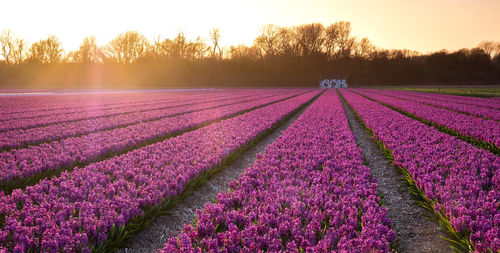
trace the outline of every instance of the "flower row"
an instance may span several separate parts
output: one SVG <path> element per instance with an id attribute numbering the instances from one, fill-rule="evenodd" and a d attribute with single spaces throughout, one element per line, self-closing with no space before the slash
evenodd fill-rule
<path id="1" fill-rule="evenodd" d="M 471 105 L 480 106 L 500 110 L 500 100 L 494 97 L 490 98 L 471 97 L 465 96 L 454 95 L 442 94 L 429 93 L 415 92 L 404 92 L 415 97 L 421 97 L 435 100 L 440 101 L 455 102 L 455 103 Z"/>
<path id="2" fill-rule="evenodd" d="M 403 100 L 388 96 L 362 91 L 355 91 L 358 93 L 380 102 L 397 108 L 407 112 L 425 120 L 433 122 L 437 124 L 459 132 L 463 136 L 469 136 L 494 145 L 500 148 L 500 123 L 493 120 L 488 120 L 452 111 L 423 104 L 406 100 Z"/>
<path id="3" fill-rule="evenodd" d="M 222 160 L 270 128 L 284 117 L 312 99 L 320 91 L 314 91 L 231 118 L 207 126 L 130 152 L 107 160 L 91 164 L 83 168 L 76 168 L 71 172 L 62 173 L 59 177 L 44 180 L 33 186 L 27 187 L 24 191 L 14 190 L 11 195 L 0 197 L 0 217 L 4 220 L 0 230 L 0 246 L 12 251 L 73 252 L 81 250 L 86 253 L 93 246 L 107 241 L 108 232 L 114 228 L 119 228 L 135 217 L 139 216 L 152 207 L 160 204 L 164 200 L 179 195 L 191 181 L 195 179 L 201 174 L 221 164 Z"/>
<path id="4" fill-rule="evenodd" d="M 185 225 L 184 230 L 176 237 L 170 238 L 160 252 L 283 252 L 389 252 L 391 244 L 395 242 L 395 234 L 386 215 L 386 209 L 379 204 L 376 180 L 371 177 L 369 168 L 364 166 L 361 151 L 357 146 L 341 104 L 335 92 L 330 90 L 325 93 L 298 118 L 273 144 L 269 145 L 263 155 L 259 154 L 256 162 L 237 180 L 230 183 L 231 191 L 218 193 L 216 203 L 206 204 L 203 210 L 197 211 L 197 219 L 194 225 Z"/>
<path id="5" fill-rule="evenodd" d="M 452 227 L 458 234 L 463 235 L 474 244 L 477 250 L 483 252 L 489 249 L 495 252 L 500 251 L 500 213 L 499 208 L 500 202 L 500 158 L 490 152 L 477 148 L 466 142 L 441 132 L 418 121 L 414 120 L 384 106 L 348 91 L 341 91 L 347 101 L 360 116 L 367 126 L 373 133 L 392 153 L 396 165 L 406 169 L 418 187 L 424 192 L 426 197 L 433 203 L 435 211 L 443 213 L 451 223 Z"/>
<path id="6" fill-rule="evenodd" d="M 5 109 L 0 113 L 0 116 L 10 116 L 14 118 L 29 116 L 33 113 L 33 116 L 39 115 L 39 113 L 55 111 L 60 111 L 80 109 L 84 107 L 89 108 L 103 108 L 126 105 L 130 103 L 146 103 L 149 101 L 157 101 L 179 97 L 192 96 L 201 96 L 206 95 L 208 91 L 195 91 L 169 92 L 120 92 L 100 93 L 52 95 L 5 97 L 0 100 L 0 106 Z M 215 92 L 208 92 L 215 95 Z"/>
<path id="7" fill-rule="evenodd" d="M 147 121 L 156 120 L 177 115 L 230 105 L 248 101 L 259 100 L 258 96 L 242 100 L 237 99 L 202 103 L 186 106 L 149 111 L 119 115 L 115 116 L 61 123 L 35 128 L 14 130 L 6 132 L 0 133 L 0 149 L 13 148 L 18 148 L 27 145 L 37 144 L 43 142 L 52 141 L 73 136 L 78 136 L 100 131 L 108 130 L 116 128 L 125 127 L 129 125 L 136 124 Z M 272 96 L 265 96 L 264 99 L 279 100 L 292 96 L 292 94 L 283 94 Z M 296 91 L 296 94 L 300 91 Z"/>
<path id="8" fill-rule="evenodd" d="M 232 93 L 228 92 L 225 96 L 216 96 L 214 97 L 210 95 L 200 96 L 193 96 L 193 99 L 189 96 L 180 96 L 173 98 L 166 97 L 164 100 L 158 101 L 149 101 L 145 103 L 126 105 L 122 105 L 114 107 L 109 107 L 104 109 L 101 107 L 96 110 L 95 107 L 87 107 L 74 109 L 74 112 L 68 112 L 59 110 L 53 111 L 51 115 L 45 115 L 37 117 L 9 119 L 5 119 L 2 125 L 0 125 L 0 132 L 11 130 L 32 128 L 54 124 L 68 122 L 77 122 L 80 124 L 85 124 L 85 120 L 107 117 L 118 116 L 124 114 L 133 114 L 138 115 L 143 112 L 192 105 L 200 103 L 204 103 L 238 99 L 249 99 L 252 97 L 257 97 L 262 96 L 263 92 L 257 92 L 237 93 Z"/>
<path id="9" fill-rule="evenodd" d="M 374 93 L 372 92 L 380 94 L 417 102 L 449 109 L 456 111 L 481 117 L 498 121 L 500 121 L 500 110 L 480 106 L 465 104 L 458 103 L 449 101 L 443 101 L 421 97 L 413 96 L 404 91 L 383 90 L 367 89 L 362 90 Z"/>
<path id="10" fill-rule="evenodd" d="M 87 163 L 114 153 L 119 153 L 147 142 L 156 140 L 172 134 L 184 131 L 202 124 L 223 118 L 260 106 L 271 103 L 291 95 L 283 95 L 266 98 L 205 110 L 133 125 L 127 127 L 93 133 L 78 137 L 72 137 L 43 144 L 20 149 L 14 149 L 0 154 L 0 184 L 29 177 L 49 170 L 53 170 L 81 163 Z"/>

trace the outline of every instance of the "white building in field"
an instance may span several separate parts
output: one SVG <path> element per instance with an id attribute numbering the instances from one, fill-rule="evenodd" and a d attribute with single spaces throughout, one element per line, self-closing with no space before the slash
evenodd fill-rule
<path id="1" fill-rule="evenodd" d="M 320 85 L 319 83 L 320 88 L 348 88 L 348 85 L 346 79 L 322 79 L 324 80 L 320 80 Z"/>

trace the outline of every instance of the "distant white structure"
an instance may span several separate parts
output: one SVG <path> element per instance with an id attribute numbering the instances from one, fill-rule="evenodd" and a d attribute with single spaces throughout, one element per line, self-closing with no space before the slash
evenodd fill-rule
<path id="1" fill-rule="evenodd" d="M 348 85 L 346 79 L 324 79 L 320 81 L 320 88 L 348 88 Z"/>

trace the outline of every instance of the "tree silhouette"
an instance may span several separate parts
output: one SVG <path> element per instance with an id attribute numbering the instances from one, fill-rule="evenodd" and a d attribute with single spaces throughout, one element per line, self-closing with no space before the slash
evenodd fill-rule
<path id="1" fill-rule="evenodd" d="M 14 40 L 11 34 L 10 30 L 4 30 L 0 36 L 0 41 L 1 53 L 6 63 L 9 64 L 13 61 L 13 57 L 14 45 Z"/>
<path id="2" fill-rule="evenodd" d="M 296 34 L 296 40 L 298 52 L 297 52 L 299 56 L 307 56 L 316 55 L 320 53 L 322 49 L 323 43 L 325 39 L 324 36 L 324 28 L 322 24 L 317 23 L 308 24 L 302 25 L 295 27 Z"/>
<path id="3" fill-rule="evenodd" d="M 253 46 L 239 45 L 237 46 L 231 46 L 229 50 L 229 55 L 230 59 L 236 60 L 239 61 L 248 61 L 252 62 L 257 61 L 260 57 L 261 59 L 261 52 L 255 47 Z"/>
<path id="4" fill-rule="evenodd" d="M 221 37 L 219 28 L 213 28 L 210 32 L 210 38 L 213 45 L 212 48 L 212 57 L 217 58 L 222 58 L 222 51 L 219 45 L 220 37 Z M 218 51 L 218 55 L 216 55 L 216 51 Z"/>
<path id="5" fill-rule="evenodd" d="M 69 57 L 70 61 L 77 63 L 98 63 L 102 62 L 103 55 L 100 49 L 96 43 L 96 38 L 93 36 L 88 37 L 84 38 L 82 43 L 77 51 L 71 52 L 69 53 Z"/>
<path id="6" fill-rule="evenodd" d="M 262 52 L 262 55 L 267 56 L 276 56 L 278 53 L 278 43 L 279 36 L 282 31 L 282 29 L 278 26 L 273 24 L 269 24 L 264 26 L 260 29 L 261 33 L 254 41 L 255 46 Z"/>
<path id="7" fill-rule="evenodd" d="M 368 38 L 364 37 L 358 42 L 357 40 L 354 44 L 354 49 L 353 53 L 355 57 L 363 58 L 366 59 L 370 59 L 377 48 L 372 44 Z"/>
<path id="8" fill-rule="evenodd" d="M 1 54 L 4 59 L 6 64 L 21 64 L 25 60 L 26 54 L 26 43 L 24 39 L 17 38 L 12 35 L 10 30 L 4 30 L 0 35 L 0 44 Z"/>
<path id="9" fill-rule="evenodd" d="M 350 85 L 404 85 L 461 83 L 472 84 L 500 83 L 500 42 L 482 41 L 476 48 L 451 51 L 444 50 L 426 54 L 404 49 L 388 49 L 378 48 L 367 38 L 358 39 L 351 34 L 350 22 L 340 21 L 327 26 L 317 23 L 287 27 L 271 24 L 260 27 L 260 33 L 251 45 L 230 46 L 224 51 L 220 43 L 220 32 L 218 28 L 211 29 L 208 43 L 200 37 L 190 41 L 181 31 L 174 38 L 156 39 L 151 43 L 139 32 L 127 32 L 120 34 L 103 47 L 99 48 L 94 37 L 85 38 L 78 49 L 64 56 L 61 44 L 54 35 L 28 46 L 24 40 L 16 38 L 8 30 L 0 34 L 0 85 L 22 86 L 28 84 L 72 87 L 72 85 L 105 84 L 111 87 L 141 87 L 146 84 L 161 87 L 172 85 L 185 87 L 216 86 L 298 86 L 309 85 L 317 87 L 318 80 L 323 74 L 348 76 Z M 31 62 L 44 64 L 29 64 Z"/>
<path id="10" fill-rule="evenodd" d="M 28 60 L 35 63 L 50 64 L 57 63 L 61 62 L 63 56 L 63 52 L 62 45 L 57 37 L 50 35 L 47 39 L 36 42 L 32 44 L 29 50 Z"/>
<path id="11" fill-rule="evenodd" d="M 297 51 L 296 44 L 297 43 L 296 38 L 296 33 L 294 29 L 292 29 L 285 27 L 279 27 L 279 30 L 276 36 L 275 41 L 275 46 L 276 54 L 282 56 L 290 57 L 291 56 L 295 56 Z"/>
<path id="12" fill-rule="evenodd" d="M 478 48 L 482 49 L 486 54 L 490 56 L 490 58 L 494 58 L 496 55 L 500 54 L 500 42 L 488 41 L 481 41 L 478 46 Z"/>
<path id="13" fill-rule="evenodd" d="M 104 53 L 107 59 L 119 63 L 131 63 L 143 56 L 145 56 L 149 47 L 149 43 L 145 37 L 141 34 L 135 31 L 129 31 L 124 33 L 120 34 L 107 45 L 104 49 Z"/>
<path id="14" fill-rule="evenodd" d="M 27 44 L 25 40 L 24 39 L 16 38 L 14 41 L 13 45 L 14 45 L 12 53 L 13 63 L 18 64 L 19 64 L 23 63 L 27 56 Z"/>
<path id="15" fill-rule="evenodd" d="M 187 58 L 193 61 L 197 59 L 201 59 L 204 58 L 209 50 L 209 46 L 198 36 L 196 40 L 195 41 L 191 41 L 189 42 Z M 222 51 L 218 51 L 220 52 L 220 56 L 222 56 Z"/>
<path id="16" fill-rule="evenodd" d="M 341 57 L 339 56 L 345 57 L 349 57 L 354 45 L 354 38 L 351 37 L 351 29 L 350 22 L 340 21 L 327 27 L 325 31 L 325 44 L 326 52 L 330 58 Z"/>

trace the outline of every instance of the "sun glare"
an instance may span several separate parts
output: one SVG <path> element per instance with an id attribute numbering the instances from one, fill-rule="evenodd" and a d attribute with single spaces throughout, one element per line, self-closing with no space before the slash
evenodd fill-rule
<path id="1" fill-rule="evenodd" d="M 328 25 L 337 21 L 351 21 L 353 33 L 359 37 L 368 37 L 376 45 L 383 48 L 405 48 L 425 52 L 443 49 L 459 49 L 476 45 L 482 40 L 500 40 L 500 34 L 488 32 L 499 28 L 500 16 L 495 13 L 500 7 L 500 1 L 483 0 L 479 1 L 418 1 L 409 8 L 407 4 L 397 0 L 369 1 L 332 1 L 320 0 L 304 1 L 292 0 L 264 1 L 266 0 L 244 1 L 217 0 L 213 1 L 194 0 L 186 1 L 159 1 L 155 0 L 133 1 L 105 1 L 93 0 L 83 1 L 51 0 L 47 1 L 25 0 L 0 0 L 0 5 L 3 11 L 0 17 L 0 31 L 10 29 L 14 34 L 33 42 L 53 34 L 60 39 L 66 50 L 75 50 L 86 36 L 94 35 L 99 45 L 104 45 L 120 33 L 131 30 L 137 31 L 145 35 L 149 40 L 171 38 L 181 31 L 190 39 L 195 39 L 199 36 L 208 41 L 210 28 L 219 28 L 222 36 L 220 41 L 223 46 L 243 44 L 250 45 L 259 34 L 259 28 L 270 23 L 285 26 L 290 26 L 318 22 Z"/>
<path id="2" fill-rule="evenodd" d="M 4 1 L 3 8 L 15 10 L 24 5 L 30 6 L 23 15 L 26 19 L 18 20 L 21 18 L 8 13 L 0 18 L 0 30 L 9 29 L 15 34 L 32 42 L 36 41 L 49 35 L 56 35 L 61 41 L 67 50 L 74 50 L 79 46 L 83 38 L 91 35 L 96 36 L 98 43 L 102 45 L 110 41 L 119 33 L 131 30 L 137 31 L 145 35 L 150 41 L 159 37 L 162 39 L 175 37 L 178 32 L 183 32 L 188 38 L 193 39 L 199 36 L 204 39 L 208 39 L 210 29 L 218 27 L 223 35 L 220 42 L 224 45 L 251 44 L 253 40 L 258 34 L 260 24 L 255 5 L 238 1 L 99 1 L 95 0 L 85 1 L 77 1 L 81 4 L 75 5 L 75 1 L 54 0 L 56 1 Z"/>
<path id="3" fill-rule="evenodd" d="M 500 252 L 500 28 L 500 0 L 111 0 L 0 0 L 0 252 L 304 252 L 397 252 L 407 249 L 417 252 Z"/>

